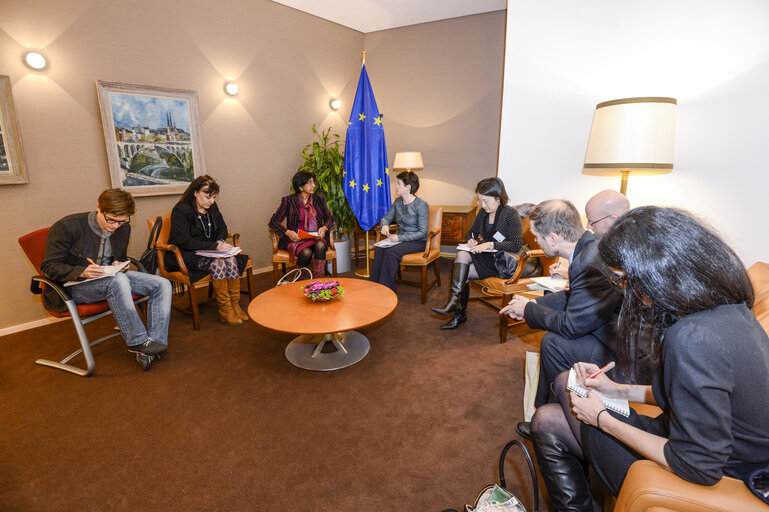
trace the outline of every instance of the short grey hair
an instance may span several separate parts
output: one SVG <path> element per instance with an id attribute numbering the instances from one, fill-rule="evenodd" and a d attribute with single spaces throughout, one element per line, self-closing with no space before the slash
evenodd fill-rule
<path id="1" fill-rule="evenodd" d="M 570 201 L 566 200 L 547 200 L 540 203 L 531 213 L 529 218 L 535 229 L 538 233 L 544 236 L 550 233 L 554 233 L 558 235 L 568 242 L 576 242 L 584 232 L 581 217 L 578 211 Z"/>

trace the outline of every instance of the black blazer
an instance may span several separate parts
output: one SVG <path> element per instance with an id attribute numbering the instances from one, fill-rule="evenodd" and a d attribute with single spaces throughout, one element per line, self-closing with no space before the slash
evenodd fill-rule
<path id="1" fill-rule="evenodd" d="M 179 202 L 174 206 L 171 216 L 171 225 L 169 239 L 169 243 L 179 248 L 188 270 L 196 258 L 194 253 L 198 250 L 216 250 L 217 240 L 225 240 L 229 231 L 216 202 L 208 210 L 212 225 L 214 236 L 213 240 L 207 239 L 201 222 L 194 207 L 187 202 Z M 165 257 L 166 266 L 170 269 L 177 269 L 175 258 L 172 253 L 168 252 Z"/>
<path id="2" fill-rule="evenodd" d="M 609 348 L 613 347 L 613 335 L 616 316 L 622 300 L 622 294 L 608 279 L 610 270 L 598 255 L 598 244 L 600 237 L 586 230 L 577 243 L 569 270 L 569 281 L 570 289 L 546 295 L 528 303 L 524 310 L 524 318 L 530 327 L 554 332 L 567 339 L 576 339 L 592 333 Z"/>
<path id="3" fill-rule="evenodd" d="M 496 250 L 514 253 L 518 253 L 522 247 L 522 222 L 520 216 L 515 208 L 507 205 L 501 205 L 496 212 L 496 229 L 506 238 L 502 241 L 490 240 Z M 480 209 L 477 214 L 471 228 L 465 236 L 465 240 L 469 240 L 472 233 L 475 236 L 482 234 L 488 221 L 488 214 L 485 210 Z"/>

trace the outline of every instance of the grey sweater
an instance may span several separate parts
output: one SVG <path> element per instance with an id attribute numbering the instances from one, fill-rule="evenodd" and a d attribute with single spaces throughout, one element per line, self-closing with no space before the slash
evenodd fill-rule
<path id="1" fill-rule="evenodd" d="M 380 221 L 380 226 L 386 226 L 391 224 L 394 218 L 398 226 L 398 239 L 403 242 L 408 241 L 427 240 L 428 231 L 429 207 L 425 201 L 418 197 L 411 203 L 407 205 L 404 204 L 402 197 L 397 197 L 386 214 Z"/>

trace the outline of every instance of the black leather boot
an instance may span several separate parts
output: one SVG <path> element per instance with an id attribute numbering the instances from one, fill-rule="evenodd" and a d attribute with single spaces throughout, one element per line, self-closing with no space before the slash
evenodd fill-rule
<path id="1" fill-rule="evenodd" d="M 432 311 L 438 314 L 445 316 L 460 310 L 461 304 L 460 297 L 468 281 L 469 268 L 470 264 L 459 263 L 455 263 L 455 266 L 453 278 L 450 289 L 451 294 L 447 303 L 443 308 L 432 308 Z"/>
<path id="2" fill-rule="evenodd" d="M 593 512 L 592 497 L 590 493 L 588 480 L 581 460 L 561 439 L 552 434 L 542 432 L 532 431 L 531 435 L 535 453 L 542 477 L 546 485 L 551 500 L 557 511 L 562 512 Z"/>
<path id="3" fill-rule="evenodd" d="M 455 312 L 453 317 L 445 324 L 441 326 L 441 330 L 448 330 L 455 329 L 467 321 L 466 311 L 469 298 L 469 283 L 466 283 L 459 295 L 459 309 Z"/>

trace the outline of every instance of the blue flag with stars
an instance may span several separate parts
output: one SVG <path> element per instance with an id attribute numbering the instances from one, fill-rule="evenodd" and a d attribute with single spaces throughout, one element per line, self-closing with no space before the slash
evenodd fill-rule
<path id="1" fill-rule="evenodd" d="M 363 64 L 347 130 L 345 148 L 345 161 L 344 192 L 350 206 L 362 229 L 368 231 L 377 224 L 390 208 L 391 202 L 384 131 L 381 117 L 377 107 L 365 66 Z"/>

